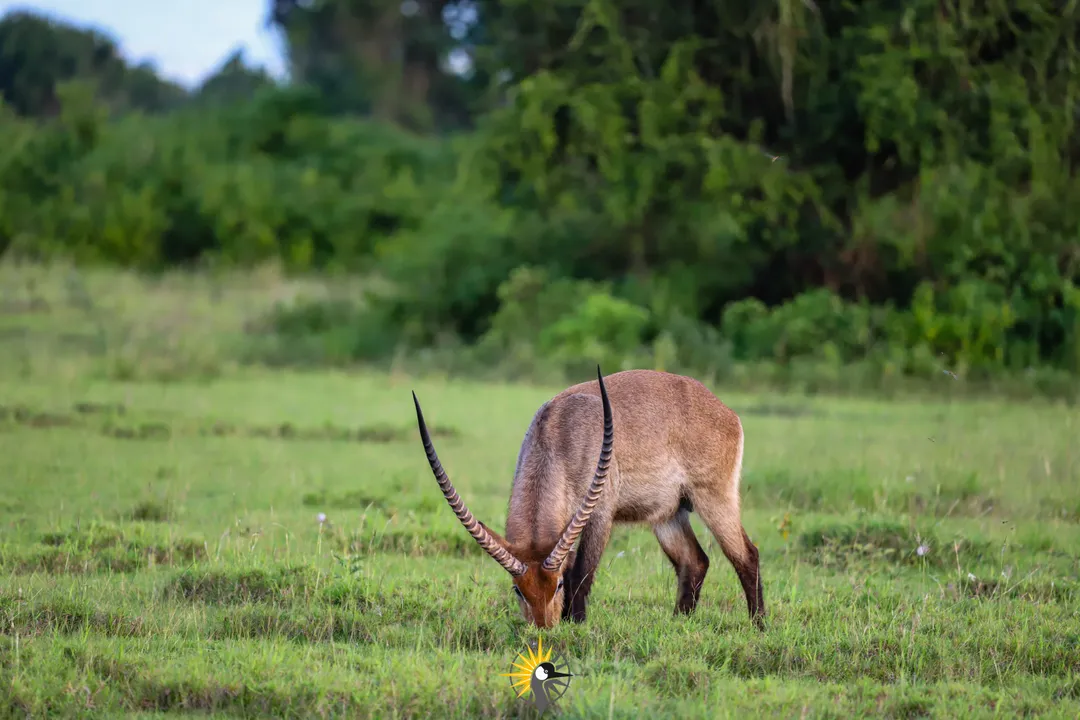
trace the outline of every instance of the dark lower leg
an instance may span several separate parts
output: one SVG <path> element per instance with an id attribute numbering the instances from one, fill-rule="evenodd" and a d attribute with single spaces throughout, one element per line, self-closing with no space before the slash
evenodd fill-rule
<path id="1" fill-rule="evenodd" d="M 699 600 L 701 590 L 708 567 L 708 558 L 702 553 L 700 565 L 688 565 L 677 569 L 678 584 L 678 593 L 676 607 L 676 613 L 689 614 L 694 611 Z"/>
<path id="2" fill-rule="evenodd" d="M 678 582 L 678 592 L 675 613 L 690 614 L 695 610 L 709 565 L 709 559 L 698 542 L 690 525 L 687 513 L 681 513 L 671 520 L 654 527 L 654 532 L 665 554 L 674 567 Z"/>
<path id="3" fill-rule="evenodd" d="M 567 601 L 564 605 L 563 618 L 573 622 L 583 622 L 586 618 L 586 603 L 593 581 L 593 572 L 585 572 L 578 578 L 576 569 L 573 573 L 575 582 L 566 586 L 567 592 Z"/>
<path id="4" fill-rule="evenodd" d="M 563 601 L 561 615 L 563 620 L 569 619 L 571 603 L 571 597 L 574 593 L 574 570 L 576 563 L 576 550 L 571 550 L 566 561 L 566 568 L 563 575 Z"/>
<path id="5" fill-rule="evenodd" d="M 746 597 L 749 614 L 755 625 L 760 629 L 764 629 L 764 623 L 765 611 L 763 595 L 763 589 L 760 575 L 758 550 L 742 528 L 741 533 L 742 542 L 745 549 L 740 558 L 735 558 L 728 556 L 735 568 Z"/>
<path id="6" fill-rule="evenodd" d="M 694 497 L 694 507 L 714 536 L 725 555 L 735 570 L 745 595 L 749 614 L 754 624 L 760 629 L 764 629 L 765 611 L 762 584 L 760 576 L 758 550 L 746 533 L 739 520 L 738 503 L 718 501 L 708 497 Z"/>
<path id="7" fill-rule="evenodd" d="M 586 619 L 586 605 L 600 560 L 610 536 L 611 526 L 611 519 L 595 513 L 582 533 L 574 564 L 564 577 L 564 586 L 566 593 L 563 611 L 564 619 L 580 623 Z"/>

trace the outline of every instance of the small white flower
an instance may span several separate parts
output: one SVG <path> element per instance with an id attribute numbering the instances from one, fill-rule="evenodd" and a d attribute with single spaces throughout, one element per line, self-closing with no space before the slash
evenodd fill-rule
<path id="1" fill-rule="evenodd" d="M 326 522 L 326 514 L 324 513 L 318 513 L 317 517 L 317 521 L 321 524 Z"/>
<path id="2" fill-rule="evenodd" d="M 917 555 L 921 557 L 925 555 L 930 549 L 928 545 L 923 544 L 919 545 L 916 551 Z"/>
<path id="3" fill-rule="evenodd" d="M 617 553 L 616 558 L 619 558 L 624 556 L 625 555 L 625 551 L 621 551 Z"/>
<path id="4" fill-rule="evenodd" d="M 914 476 L 910 475 L 907 475 L 905 479 L 906 482 L 911 483 L 915 480 Z"/>
<path id="5" fill-rule="evenodd" d="M 972 573 L 969 572 L 968 574 L 968 578 L 970 581 L 974 581 L 976 580 L 976 576 Z"/>

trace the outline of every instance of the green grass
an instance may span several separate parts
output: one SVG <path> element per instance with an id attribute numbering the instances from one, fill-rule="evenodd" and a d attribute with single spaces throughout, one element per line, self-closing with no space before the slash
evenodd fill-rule
<path id="1" fill-rule="evenodd" d="M 440 498 L 414 432 L 409 390 L 415 387 L 440 434 L 439 453 L 476 514 L 500 527 L 517 446 L 535 407 L 555 390 L 337 373 L 289 374 L 249 371 L 224 380 L 164 384 L 87 380 L 63 384 L 8 381 L 0 387 L 7 402 L 0 424 L 3 543 L 0 547 L 3 697 L 0 707 L 37 716 L 73 715 L 86 711 L 214 711 L 225 715 L 515 717 L 525 710 L 500 676 L 532 633 L 516 616 L 505 573 L 477 549 Z M 598 576 L 587 624 L 561 626 L 545 634 L 579 672 L 561 706 L 568 716 L 787 716 L 1045 714 L 1074 718 L 1080 710 L 1080 622 L 1077 413 L 1069 409 L 989 403 L 939 406 L 724 396 L 743 417 L 747 434 L 745 524 L 760 548 L 770 620 L 766 634 L 752 631 L 734 573 L 694 519 L 713 563 L 696 616 L 673 618 L 674 576 L 647 528 L 617 530 Z M 244 432 L 289 424 L 296 433 Z M 116 428 L 154 427 L 154 432 L 115 433 Z"/>
<path id="2" fill-rule="evenodd" d="M 157 276 L 143 276 L 132 272 L 58 265 L 45 266 L 2 261 L 0 269 L 0 374 L 27 379 L 67 380 L 89 375 L 120 380 L 166 381 L 207 379 L 229 374 L 256 352 L 273 352 L 272 336 L 260 331 L 274 307 L 299 300 L 324 301 L 357 297 L 359 284 L 349 279 L 287 278 L 272 264 L 254 271 L 172 272 Z"/>
<path id="3" fill-rule="evenodd" d="M 560 389 L 344 372 L 281 372 L 221 364 L 216 353 L 255 313 L 225 300 L 220 316 L 196 303 L 173 311 L 196 331 L 151 331 L 155 314 L 136 302 L 98 304 L 80 315 L 61 302 L 39 313 L 10 295 L 0 323 L 18 349 L 0 363 L 0 717 L 156 716 L 186 711 L 214 717 L 533 717 L 501 674 L 536 633 L 519 619 L 507 574 L 477 548 L 442 500 L 420 448 L 409 391 L 417 390 L 445 465 L 472 511 L 502 530 L 511 476 L 523 433 L 538 405 Z M 735 574 L 695 516 L 694 525 L 713 562 L 695 616 L 674 618 L 675 577 L 648 528 L 617 528 L 601 565 L 585 625 L 561 625 L 543 634 L 578 674 L 558 706 L 564 717 L 1078 717 L 1080 704 L 1080 411 L 1063 406 L 982 401 L 914 403 L 748 395 L 717 387 L 718 394 L 742 416 L 747 435 L 743 522 L 759 548 L 769 620 L 765 634 L 752 629 Z M 174 280 L 117 292 L 145 295 L 158 312 L 205 289 L 205 280 Z M 94 351 L 57 351 L 56 339 L 83 332 L 86 313 L 99 318 L 103 339 Z M 124 366 L 114 332 L 125 327 L 151 328 Z M 284 292 L 280 278 L 247 295 L 256 311 Z M 168 347 L 205 349 L 170 358 Z M 108 298 L 106 274 L 96 288 Z M 225 295 L 242 291 L 222 280 Z"/>

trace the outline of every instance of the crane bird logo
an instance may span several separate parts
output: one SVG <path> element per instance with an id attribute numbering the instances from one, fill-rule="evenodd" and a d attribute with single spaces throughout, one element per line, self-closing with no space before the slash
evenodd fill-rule
<path id="1" fill-rule="evenodd" d="M 553 655 L 553 649 L 544 650 L 541 637 L 535 651 L 527 646 L 527 654 L 519 653 L 517 661 L 511 665 L 515 669 L 509 673 L 502 673 L 501 676 L 510 678 L 512 687 L 517 693 L 519 698 L 531 693 L 533 703 L 541 714 L 557 700 L 563 696 L 568 688 L 572 674 L 566 671 L 567 667 L 559 655 Z"/>

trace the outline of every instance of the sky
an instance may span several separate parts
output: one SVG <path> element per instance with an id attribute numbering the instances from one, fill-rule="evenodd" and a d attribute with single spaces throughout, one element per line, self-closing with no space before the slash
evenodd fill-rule
<path id="1" fill-rule="evenodd" d="M 268 0 L 181 0 L 174 2 L 159 0 L 43 0 L 15 2 L 0 0 L 0 16 L 12 10 L 30 10 L 83 27 L 94 27 L 115 39 L 125 57 L 133 63 L 151 60 L 160 74 L 187 87 L 193 87 L 223 63 L 234 50 L 242 48 L 248 64 L 265 66 L 272 75 L 280 77 L 284 71 L 284 63 L 279 41 L 275 33 L 265 26 Z"/>

